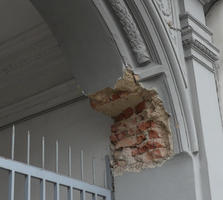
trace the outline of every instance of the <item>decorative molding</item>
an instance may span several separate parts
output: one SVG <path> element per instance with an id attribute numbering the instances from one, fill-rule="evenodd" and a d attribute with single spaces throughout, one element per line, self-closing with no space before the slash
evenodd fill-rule
<path id="1" fill-rule="evenodd" d="M 118 17 L 124 31 L 127 37 L 132 50 L 134 53 L 136 57 L 138 64 L 142 64 L 146 62 L 150 63 L 151 61 L 151 57 L 149 53 L 145 43 L 139 30 L 135 21 L 126 4 L 124 1 L 125 0 L 109 0 L 110 3 L 117 17 Z"/>
<path id="2" fill-rule="evenodd" d="M 213 34 L 207 26 L 206 26 L 202 23 L 189 13 L 186 12 L 186 13 L 180 15 L 180 21 L 183 22 L 181 21 L 189 19 L 194 23 L 205 32 L 210 36 L 214 35 Z"/>
<path id="3" fill-rule="evenodd" d="M 190 38 L 183 40 L 183 44 L 184 48 L 192 47 L 197 50 L 206 57 L 207 57 L 213 61 L 214 62 L 218 60 L 218 56 L 211 50 L 205 45 L 201 43 L 201 42 L 196 39 Z"/>
<path id="4" fill-rule="evenodd" d="M 168 26 L 166 27 L 168 27 L 168 31 L 173 41 L 176 42 L 176 36 L 175 31 L 177 31 L 173 29 L 176 29 L 172 27 L 175 27 L 173 11 L 173 8 L 171 0 L 155 0 L 156 4 L 161 12 L 163 17 L 165 21 Z"/>
<path id="5" fill-rule="evenodd" d="M 76 81 L 74 79 L 66 82 L 62 84 L 56 86 L 50 89 L 35 95 L 24 100 L 0 109 L 0 127 L 1 127 L 19 120 L 43 111 L 64 103 L 72 100 L 81 96 L 83 96 L 81 92 L 77 87 Z"/>
<path id="6" fill-rule="evenodd" d="M 181 29 L 182 38 L 183 37 L 189 34 L 193 35 L 191 34 L 194 34 L 195 35 L 203 41 L 209 46 L 214 49 L 214 52 L 215 50 L 218 54 L 220 51 L 220 50 L 216 48 L 216 46 L 204 37 L 197 31 L 195 29 L 194 30 L 192 26 L 188 25 L 184 27 Z"/>
<path id="7" fill-rule="evenodd" d="M 188 55 L 190 56 L 186 56 L 185 59 L 186 60 L 191 60 L 192 59 L 198 62 L 199 63 L 212 73 L 215 73 L 216 72 L 215 68 L 212 68 L 207 64 L 200 59 L 193 55 Z"/>

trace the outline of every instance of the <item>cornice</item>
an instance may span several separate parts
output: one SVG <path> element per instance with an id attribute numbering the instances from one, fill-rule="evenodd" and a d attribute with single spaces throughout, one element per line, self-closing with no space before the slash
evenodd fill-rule
<path id="1" fill-rule="evenodd" d="M 182 38 L 183 37 L 189 34 L 193 35 L 191 34 L 193 34 L 197 36 L 209 46 L 214 49 L 214 52 L 215 50 L 218 54 L 220 51 L 214 44 L 209 41 L 198 32 L 189 25 L 184 27 L 181 29 Z"/>
<path id="2" fill-rule="evenodd" d="M 206 57 L 207 57 L 212 61 L 214 62 L 218 60 L 218 56 L 211 50 L 205 45 L 201 43 L 201 42 L 196 39 L 190 38 L 183 40 L 183 44 L 184 48 L 192 47 L 193 48 L 198 51 Z"/>
<path id="3" fill-rule="evenodd" d="M 193 16 L 189 13 L 187 12 L 185 13 L 180 15 L 180 20 L 182 21 L 188 19 L 189 19 L 195 23 L 197 25 L 204 31 L 209 35 L 212 36 L 213 34 L 210 29 L 206 26 Z"/>

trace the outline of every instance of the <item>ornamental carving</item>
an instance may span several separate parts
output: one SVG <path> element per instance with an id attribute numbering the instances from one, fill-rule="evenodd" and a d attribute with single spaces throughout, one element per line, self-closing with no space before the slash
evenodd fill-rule
<path id="1" fill-rule="evenodd" d="M 169 28 L 169 33 L 171 37 L 175 42 L 176 39 L 174 30 L 173 26 L 174 28 L 173 12 L 171 0 L 156 0 L 156 3 L 163 16 L 165 21 L 167 24 Z"/>
<path id="2" fill-rule="evenodd" d="M 142 37 L 136 24 L 134 19 L 129 10 L 124 0 L 109 0 L 110 3 L 115 13 L 118 18 L 127 37 L 132 50 L 136 57 L 137 62 L 140 64 L 142 64 L 146 62 L 151 62 L 151 58 L 149 54 L 148 50 Z"/>

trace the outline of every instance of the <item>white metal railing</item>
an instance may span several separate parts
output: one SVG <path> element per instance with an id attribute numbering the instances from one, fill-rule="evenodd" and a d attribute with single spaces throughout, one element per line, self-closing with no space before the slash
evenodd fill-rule
<path id="1" fill-rule="evenodd" d="M 58 141 L 56 141 L 56 172 L 52 172 L 44 169 L 45 165 L 45 140 L 43 136 L 42 141 L 42 168 L 35 167 L 30 165 L 30 134 L 28 131 L 27 138 L 27 164 L 20 162 L 14 160 L 15 134 L 15 127 L 13 126 L 12 134 L 11 151 L 11 159 L 7 159 L 0 156 L 0 168 L 4 169 L 9 171 L 9 195 L 8 200 L 14 200 L 15 194 L 15 173 L 23 174 L 26 178 L 25 185 L 25 200 L 31 200 L 31 178 L 36 178 L 40 180 L 41 190 L 41 200 L 46 200 L 46 183 L 49 182 L 54 184 L 54 196 L 55 200 L 60 200 L 60 186 L 64 186 L 68 188 L 68 200 L 73 200 L 73 189 L 80 191 L 81 196 L 81 200 L 86 200 L 86 193 L 92 194 L 92 200 L 97 200 L 98 197 L 102 198 L 106 200 L 111 200 L 111 191 L 105 188 L 94 185 L 75 179 L 71 178 L 72 161 L 71 163 L 72 156 L 71 151 L 71 147 L 69 147 L 68 154 L 68 173 L 70 177 L 58 174 Z M 84 170 L 83 169 L 83 151 L 81 151 L 81 176 L 83 181 Z M 92 164 L 93 178 L 93 184 L 95 179 L 95 175 L 94 160 Z"/>

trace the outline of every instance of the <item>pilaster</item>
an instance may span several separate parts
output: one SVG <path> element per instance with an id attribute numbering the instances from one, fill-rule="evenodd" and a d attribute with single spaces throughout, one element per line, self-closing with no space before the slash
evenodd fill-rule
<path id="1" fill-rule="evenodd" d="M 191 99 L 193 106 L 193 110 L 197 133 L 200 152 L 196 155 L 194 155 L 195 164 L 198 170 L 194 173 L 199 173 L 200 179 L 200 183 L 197 179 L 197 184 L 201 187 L 201 191 L 198 195 L 198 199 L 206 199 L 221 200 L 223 193 L 220 187 L 223 183 L 223 178 L 222 174 L 223 162 L 218 156 L 218 152 L 222 152 L 223 148 L 221 144 L 223 137 L 222 127 L 215 81 L 215 63 L 218 59 L 218 49 L 212 44 L 212 33 L 206 26 L 202 13 L 199 19 L 198 13 L 194 13 L 192 9 L 188 10 L 189 5 L 184 6 L 184 13 L 180 15 L 182 34 L 182 40 L 184 49 L 185 59 L 190 87 Z M 195 6 L 202 6 L 201 2 L 197 1 Z M 189 1 L 185 1 L 185 4 L 189 4 Z"/>

